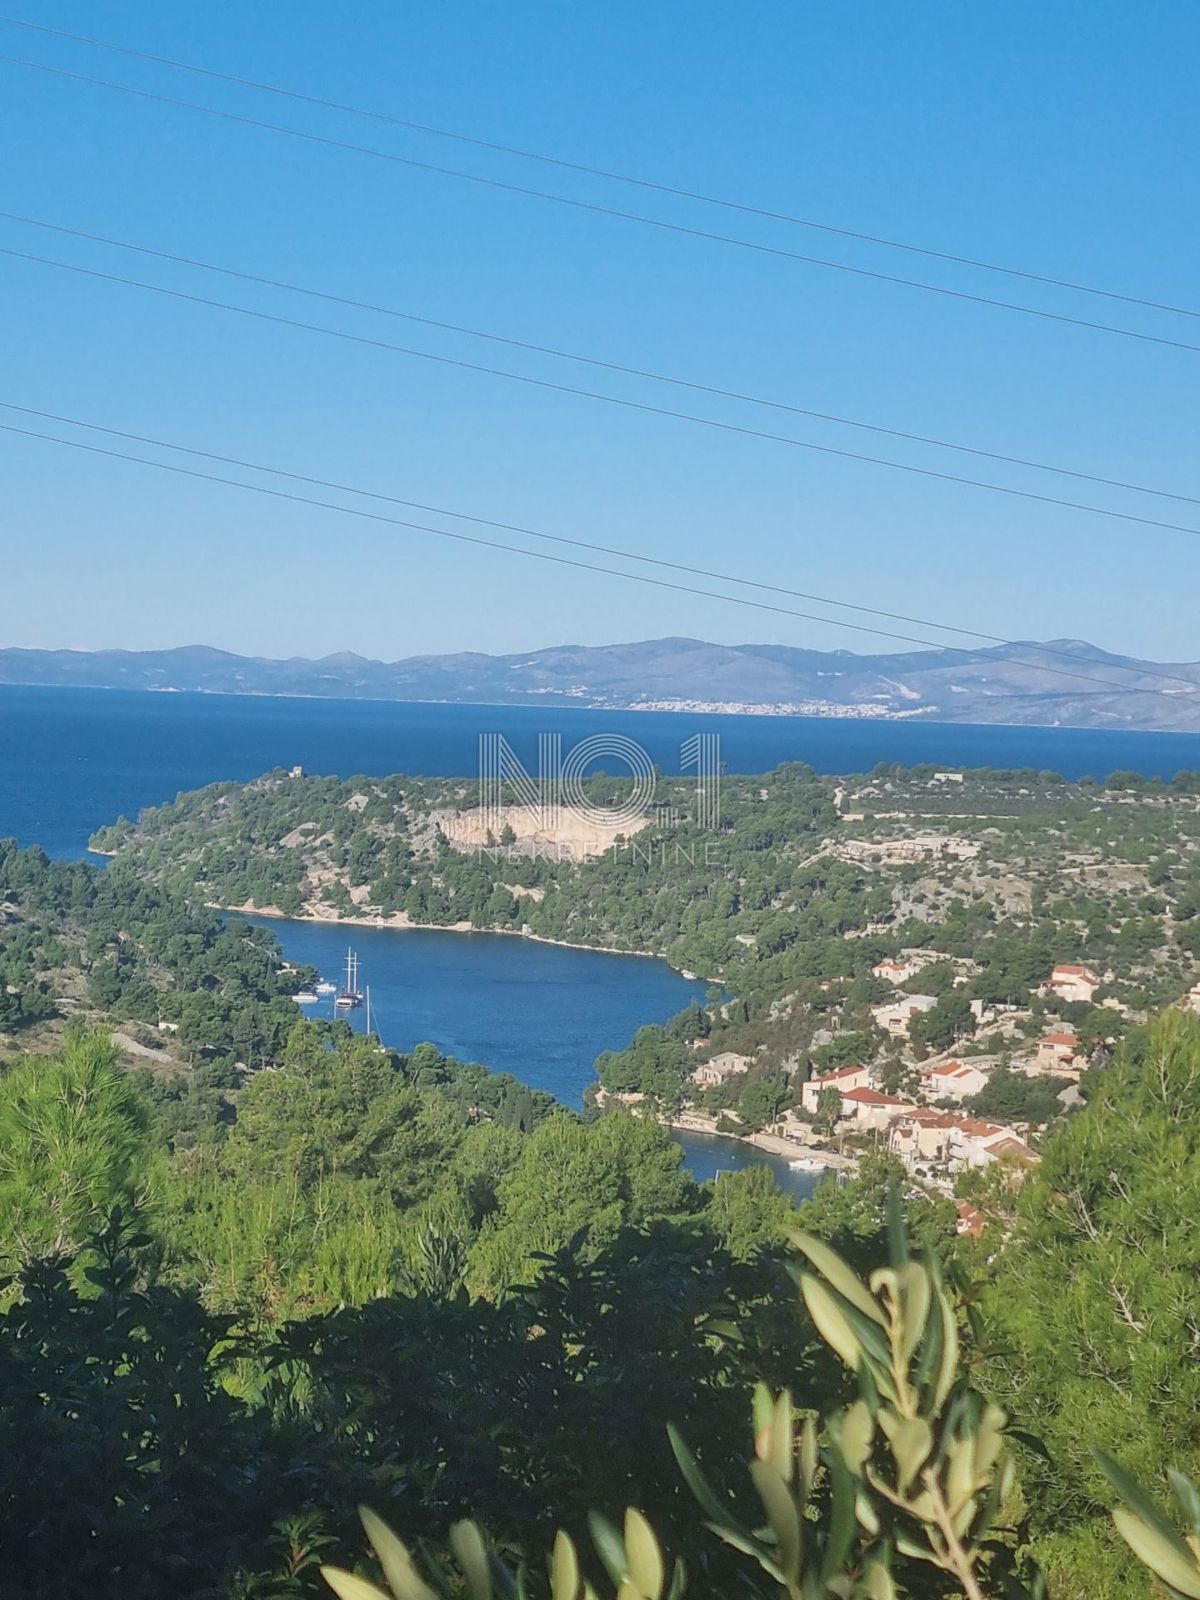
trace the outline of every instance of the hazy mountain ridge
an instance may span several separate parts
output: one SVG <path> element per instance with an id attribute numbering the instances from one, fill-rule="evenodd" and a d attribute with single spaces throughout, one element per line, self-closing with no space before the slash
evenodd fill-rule
<path id="1" fill-rule="evenodd" d="M 778 712 L 1034 725 L 1124 726 L 1180 732 L 1200 729 L 1200 663 L 1160 664 L 1112 654 L 1080 640 L 1009 644 L 974 650 L 935 649 L 872 655 L 765 644 L 719 645 L 683 637 L 604 646 L 555 646 L 521 654 L 493 655 L 471 652 L 411 657 L 388 663 L 344 651 L 318 659 L 248 657 L 201 645 L 149 652 L 0 649 L 0 683 L 34 685 L 318 697 L 563 705 L 622 709 L 646 708 Z"/>

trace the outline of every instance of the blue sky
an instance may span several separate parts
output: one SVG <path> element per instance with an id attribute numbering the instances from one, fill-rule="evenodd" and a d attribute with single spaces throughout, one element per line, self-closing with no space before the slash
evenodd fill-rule
<path id="1" fill-rule="evenodd" d="M 405 5 L 171 8 L 119 1 L 25 6 L 25 17 L 422 121 L 858 229 L 1179 304 L 1200 306 L 1194 164 L 1200 114 L 1193 84 L 1200 14 L 1191 3 L 811 4 Z M 878 423 L 1197 495 L 1197 354 L 1085 331 L 654 230 L 243 128 L 0 63 L 1 208 L 418 313 Z M 1163 660 L 1200 657 L 1189 603 L 1200 564 L 1198 540 L 697 428 L 195 307 L 0 256 L 0 398 L 434 504 L 1010 637 L 1078 637 Z M 154 647 L 197 641 L 253 653 L 499 651 L 678 634 L 873 651 L 888 641 L 337 517 L 0 434 L 5 644 Z M 695 226 L 1200 344 L 1200 321 L 1100 301 L 659 196 L 284 101 L 0 25 L 0 51 Z M 0 222 L 1 245 L 656 404 L 679 403 L 661 387 L 269 291 Z M 716 400 L 684 398 L 683 409 L 950 471 L 974 470 L 967 459 Z M 1200 509 L 995 466 L 999 481 L 1200 526 Z"/>

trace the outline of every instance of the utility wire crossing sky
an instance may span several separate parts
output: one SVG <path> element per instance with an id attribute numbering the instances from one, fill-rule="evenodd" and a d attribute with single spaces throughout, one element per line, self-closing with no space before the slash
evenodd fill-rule
<path id="1" fill-rule="evenodd" d="M 1083 40 L 1021 3 L 1003 18 L 893 19 L 873 5 L 871 31 L 810 15 L 765 29 L 699 26 L 681 40 L 663 17 L 567 18 L 540 8 L 537 34 L 496 17 L 468 39 L 453 10 L 405 28 L 381 11 L 332 37 L 320 8 L 302 4 L 286 41 L 251 18 L 170 20 L 133 2 L 109 39 L 84 38 L 78 4 L 46 22 L 0 17 L 59 59 L 8 57 L 0 126 L 14 150 L 0 277 L 16 331 L 13 383 L 34 412 L 105 415 L 132 437 L 186 436 L 215 460 L 297 456 L 322 474 L 262 468 L 324 485 L 386 474 L 414 505 L 466 498 L 502 512 L 510 529 L 569 523 L 586 549 L 984 641 L 1085 635 L 1114 649 L 1166 659 L 1196 656 L 1186 618 L 1166 608 L 1156 574 L 1186 586 L 1187 541 L 1135 546 L 1129 525 L 1194 536 L 1199 528 L 1147 515 L 1142 495 L 1189 505 L 1196 373 L 1187 292 L 1195 224 L 1168 202 L 1174 154 L 1197 109 L 1146 20 L 1136 38 L 1115 4 Z M 729 599 L 806 625 L 759 620 L 757 637 L 828 647 L 850 623 L 633 575 L 670 593 L 608 607 L 568 572 L 526 583 L 481 552 L 469 568 L 425 548 L 348 538 L 340 551 L 316 505 L 279 516 L 237 515 L 207 492 L 136 487 L 111 454 L 64 477 L 39 439 L 4 452 L 18 568 L 38 555 L 88 562 L 89 589 L 21 616 L 26 643 L 154 645 L 194 638 L 264 653 L 350 647 L 377 654 L 720 631 Z M 345 117 L 471 148 L 494 169 L 469 171 L 342 136 Z M 415 322 L 448 347 L 409 349 L 358 330 L 375 315 Z M 233 305 L 185 287 L 197 269 L 243 281 L 260 303 Z M 805 416 L 819 432 L 797 439 L 738 421 L 743 406 Z M 280 293 L 336 304 L 348 326 L 309 324 L 278 311 Z M 646 383 L 704 394 L 724 415 L 699 415 L 642 399 Z M 892 272 L 870 252 L 903 252 L 960 276 L 944 283 Z M 132 280 L 102 264 L 113 248 L 157 259 L 166 281 Z M 609 394 L 558 380 L 553 363 L 602 368 L 629 391 Z M 995 462 L 1014 482 L 975 478 L 930 464 L 947 451 Z M 846 427 L 890 438 L 914 459 L 874 456 L 837 442 Z M 36 256 L 9 229 L 70 237 L 79 260 Z M 461 353 L 463 339 L 508 346 L 529 370 L 490 367 Z M 846 259 L 809 256 L 782 241 L 799 227 L 836 238 Z M 114 84 L 87 69 L 97 50 L 121 55 L 145 81 Z M 1109 504 L 1041 492 L 1038 473 L 1093 484 Z M 1048 301 L 1008 300 L 971 285 L 972 274 L 1002 275 Z M 558 169 L 577 192 L 543 190 L 517 180 L 531 162 Z M 257 113 L 264 94 L 294 102 L 311 125 L 282 125 Z M 229 103 L 201 104 L 176 93 L 180 72 L 203 76 Z M 1051 93 L 1030 62 L 1055 62 L 1072 49 L 1077 70 Z M 703 225 L 716 207 L 768 230 L 757 239 Z M 1076 129 L 1105 96 L 1124 137 Z M 1138 325 L 1077 314 L 1081 296 L 1119 304 Z M 653 213 L 608 203 L 612 183 L 654 196 Z M 323 353 L 287 336 L 299 330 L 336 342 Z M 213 309 L 238 317 L 239 338 L 220 333 Z M 412 375 L 375 358 L 399 354 L 421 363 Z M 873 97 L 846 96 L 848 78 L 874 84 Z M 344 582 L 311 582 L 333 559 Z"/>

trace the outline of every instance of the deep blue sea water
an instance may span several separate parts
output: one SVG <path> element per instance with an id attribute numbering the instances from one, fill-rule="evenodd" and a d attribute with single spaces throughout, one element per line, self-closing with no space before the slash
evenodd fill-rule
<path id="1" fill-rule="evenodd" d="M 540 733 L 560 732 L 565 750 L 592 733 L 621 733 L 639 742 L 665 771 L 678 773 L 680 743 L 698 732 L 717 733 L 727 771 L 756 773 L 794 759 L 831 774 L 867 770 L 880 760 L 978 766 L 1051 768 L 1071 778 L 1126 768 L 1167 778 L 1182 768 L 1200 768 L 1200 736 L 802 718 L 780 718 L 293 699 L 0 686 L 0 833 L 66 857 L 80 856 L 95 827 L 213 781 L 249 779 L 280 765 L 325 774 L 475 775 L 480 734 L 500 732 L 532 772 Z M 624 1046 L 638 1025 L 664 1019 L 687 1004 L 695 987 L 657 961 L 554 947 L 502 936 L 354 929 L 352 937 L 378 1010 L 381 1036 L 399 1049 L 428 1037 L 446 1052 L 485 1062 L 577 1105 L 598 1051 Z M 699 1178 L 764 1160 L 794 1192 L 810 1189 L 812 1180 L 743 1144 L 683 1136 L 689 1166 Z M 273 922 L 286 953 L 336 976 L 347 945 L 347 929 L 327 925 Z"/>

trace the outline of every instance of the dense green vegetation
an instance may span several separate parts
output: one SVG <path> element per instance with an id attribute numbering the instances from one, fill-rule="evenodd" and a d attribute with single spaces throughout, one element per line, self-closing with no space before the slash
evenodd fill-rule
<path id="1" fill-rule="evenodd" d="M 522 1543 L 552 1514 L 577 1525 L 593 1503 L 657 1502 L 669 1455 L 664 1426 L 709 1397 L 714 1429 L 734 1415 L 753 1375 L 798 1360 L 806 1336 L 776 1315 L 779 1240 L 791 1208 L 778 1193 L 732 1178 L 717 1205 L 681 1171 L 681 1153 L 654 1124 L 616 1117 L 589 1124 L 544 1105 L 531 1133 L 463 1101 L 453 1070 L 427 1050 L 400 1058 L 316 1024 L 296 1023 L 279 1068 L 257 1073 L 238 1097 L 236 1124 L 201 1147 L 165 1144 L 153 1109 L 102 1036 L 73 1033 L 61 1059 L 22 1058 L 0 1081 L 0 1250 L 16 1269 L 0 1311 L 0 1375 L 5 1395 L 0 1500 L 8 1594 L 303 1593 L 312 1586 L 284 1584 L 289 1541 L 319 1536 L 318 1549 L 344 1540 L 363 1495 L 405 1508 L 408 1528 L 436 1534 L 449 1518 L 480 1507 Z M 46 1502 L 52 1487 L 72 1500 L 68 1521 L 56 1520 Z"/>
<path id="2" fill-rule="evenodd" d="M 276 1056 L 295 1020 L 294 994 L 304 975 L 286 971 L 273 937 L 236 920 L 227 921 L 192 898 L 160 887 L 123 862 L 101 871 L 86 862 L 51 861 L 40 849 L 19 850 L 13 840 L 0 840 L 0 978 L 20 993 L 20 1015 L 9 1020 L 10 1031 L 53 1013 L 56 999 L 99 1010 L 116 1020 L 174 1024 L 181 1046 L 209 1066 L 205 1077 L 214 1083 L 239 1060 L 249 1067 Z"/>
<path id="3" fill-rule="evenodd" d="M 1035 1558 L 1057 1600 L 1145 1600 L 1151 1581 L 1118 1538 L 1109 1513 L 1130 1484 L 1092 1452 L 1100 1445 L 1162 1499 L 1169 1465 L 1196 1475 L 1200 1024 L 1179 1009 L 1145 1020 L 1188 988 L 1200 939 L 1200 832 L 1194 783 L 1069 785 L 1049 774 L 975 774 L 959 785 L 889 767 L 839 786 L 798 767 L 725 785 L 723 828 L 710 852 L 687 820 L 668 825 L 678 865 L 620 850 L 581 864 L 451 848 L 440 821 L 471 807 L 462 784 L 282 778 L 210 789 L 104 834 L 117 857 L 103 870 L 0 844 L 0 1028 L 7 1052 L 0 1083 L 0 1541 L 6 1595 L 241 1600 L 325 1594 L 320 1563 L 372 1571 L 355 1512 L 365 1502 L 422 1552 L 435 1592 L 469 1593 L 443 1564 L 450 1525 L 475 1516 L 491 1530 L 498 1597 L 509 1568 L 540 1598 L 548 1530 L 560 1526 L 591 1585 L 665 1600 L 680 1555 L 692 1595 L 1036 1597 Z M 676 1104 L 697 1062 L 740 1051 L 748 1069 L 701 1092 L 702 1104 L 746 1127 L 771 1123 L 813 1070 L 874 1058 L 892 1086 L 946 1038 L 965 1059 L 983 1048 L 969 1001 L 1017 1006 L 1012 1051 L 1057 1017 L 1090 1044 L 1082 1110 L 1061 1117 L 1056 1082 L 996 1069 L 972 1109 L 1049 1128 L 1022 1185 L 997 1166 L 961 1182 L 984 1218 L 983 1238 L 958 1237 L 952 1202 L 921 1190 L 888 1155 L 865 1155 L 856 1178 L 795 1208 L 760 1169 L 698 1187 L 655 1122 L 621 1112 L 576 1117 L 517 1083 L 423 1045 L 406 1055 L 298 1015 L 291 996 L 310 976 L 288 968 L 270 934 L 207 907 L 243 903 L 364 908 L 653 950 L 718 981 L 707 1001 L 600 1060 L 605 1088 Z M 936 997 L 906 1056 L 872 1027 L 871 1007 L 896 995 L 870 968 L 903 949 L 937 956 L 900 988 Z M 1182 1595 L 1196 1592 L 1152 1507 L 1135 1492 L 1121 1526 Z M 1057 961 L 1088 961 L 1105 979 L 1095 1004 L 1053 1007 L 1034 991 Z M 799 1303 L 789 1273 L 795 1229 L 835 1245 L 844 1266 L 811 1244 Z M 980 851 L 930 853 L 918 838 L 932 828 Z M 133 1060 L 92 1024 L 101 1020 L 142 1044 Z M 899 1184 L 913 1258 L 886 1196 Z M 568 1573 L 553 1592 L 582 1600 Z"/>
<path id="4" fill-rule="evenodd" d="M 756 1401 L 758 1459 L 774 1462 L 816 1521 L 803 1518 L 801 1572 L 832 1548 L 866 1581 L 894 1543 L 891 1576 L 898 1596 L 1039 1594 L 1031 1553 L 1061 1600 L 1149 1596 L 1148 1580 L 1119 1544 L 1108 1513 L 1125 1481 L 1093 1453 L 1099 1444 L 1152 1487 L 1170 1462 L 1195 1471 L 1194 1325 L 1200 1024 L 1174 1013 L 1129 1043 L 1087 1107 L 1047 1143 L 1043 1169 L 991 1198 L 991 1232 L 979 1243 L 956 1243 L 950 1206 L 909 1194 L 909 1229 L 920 1261 L 942 1258 L 931 1300 L 914 1286 L 890 1302 L 887 1275 L 870 1279 L 885 1315 L 889 1302 L 920 1323 L 941 1302 L 963 1348 L 958 1387 L 943 1388 L 917 1330 L 907 1356 L 934 1470 L 947 1472 L 963 1440 L 1002 1425 L 997 1402 L 1015 1423 L 1020 1485 L 1006 1469 L 989 1501 L 989 1452 L 964 1526 L 972 1589 L 878 1407 L 895 1403 L 882 1370 L 856 1383 L 855 1343 L 890 1362 L 860 1312 L 841 1269 L 809 1245 L 815 1275 L 798 1316 L 786 1269 L 785 1228 L 830 1240 L 856 1272 L 886 1264 L 897 1224 L 887 1218 L 893 1170 L 885 1158 L 844 1188 L 827 1187 L 797 1214 L 759 1172 L 696 1190 L 653 1125 L 611 1117 L 589 1127 L 558 1111 L 529 1134 L 489 1124 L 488 1139 L 520 1149 L 466 1238 L 399 1175 L 418 1168 L 411 1121 L 437 1126 L 446 1108 L 415 1087 L 402 1064 L 299 1024 L 292 1062 L 253 1080 L 260 1099 L 220 1146 L 236 1195 L 247 1173 L 262 1187 L 358 1188 L 369 1214 L 421 1222 L 385 1269 L 364 1228 L 346 1227 L 336 1251 L 365 1267 L 326 1304 L 330 1267 L 316 1238 L 337 1204 L 316 1205 L 294 1235 L 279 1281 L 309 1282 L 309 1302 L 227 1292 L 197 1252 L 179 1207 L 195 1175 L 163 1146 L 150 1107 L 98 1036 L 74 1034 L 60 1060 L 25 1059 L 0 1080 L 4 1247 L 20 1264 L 0 1301 L 0 1536 L 15 1597 L 320 1594 L 319 1562 L 351 1567 L 362 1553 L 353 1506 L 365 1501 L 409 1538 L 439 1547 L 451 1522 L 478 1514 L 509 1562 L 545 1550 L 546 1526 L 562 1525 L 600 1585 L 611 1542 L 594 1555 L 586 1512 L 619 1521 L 627 1504 L 648 1517 L 668 1558 L 685 1554 L 693 1594 L 774 1593 L 782 1548 L 779 1497 L 755 1468 L 753 1491 L 740 1479 L 749 1442 L 743 1425 L 750 1390 L 789 1387 L 781 1408 Z M 424 1101 L 398 1140 L 379 1127 L 365 1142 L 346 1113 L 364 1073 L 395 1073 L 392 1093 Z M 865 1479 L 879 1523 L 839 1520 L 837 1459 L 854 1430 L 848 1465 Z M 443 1170 L 460 1196 L 480 1183 L 479 1123 Z M 667 1425 L 685 1438 L 716 1499 L 700 1505 L 681 1474 Z M 704 1524 L 776 1530 L 723 1545 Z M 764 1446 L 764 1427 L 789 1436 L 796 1407 L 799 1466 L 784 1443 Z M 938 1557 L 931 1570 L 910 1552 L 923 1538 Z M 272 1162 L 294 1162 L 304 1177 L 279 1179 Z M 830 1594 L 890 1595 L 877 1584 Z M 803 1417 L 826 1419 L 807 1445 Z"/>
<path id="5" fill-rule="evenodd" d="M 820 1335 L 858 1378 L 858 1399 L 818 1422 L 810 1415 L 797 1430 L 792 1393 L 757 1385 L 753 1401 L 754 1455 L 748 1474 L 759 1505 L 759 1528 L 743 1521 L 730 1498 L 721 1499 L 682 1434 L 671 1433 L 682 1476 L 709 1516 L 708 1531 L 746 1558 L 737 1577 L 739 1590 L 756 1595 L 836 1596 L 846 1600 L 893 1600 L 920 1594 L 957 1593 L 975 1600 L 1002 1594 L 1013 1600 L 1036 1600 L 1045 1593 L 1042 1577 L 1007 1509 L 1017 1477 L 1007 1416 L 974 1385 L 960 1354 L 959 1310 L 935 1259 L 913 1260 L 894 1193 L 889 1204 L 890 1264 L 863 1280 L 822 1240 L 798 1234 L 796 1276 L 806 1310 Z M 630 1506 L 621 1532 L 608 1520 L 592 1519 L 595 1548 L 619 1597 L 658 1600 L 685 1593 L 690 1569 L 683 1559 L 671 1560 L 642 1512 Z M 374 1512 L 363 1512 L 365 1528 L 395 1600 L 459 1593 L 462 1580 L 445 1576 L 435 1592 L 424 1583 L 409 1551 Z M 524 1574 L 511 1575 L 497 1561 L 479 1524 L 462 1522 L 451 1531 L 451 1542 L 472 1600 L 490 1600 L 496 1567 L 518 1593 Z M 550 1564 L 551 1591 L 574 1600 L 592 1592 L 570 1533 L 559 1531 Z M 382 1591 L 346 1570 L 325 1568 L 325 1577 L 342 1600 L 387 1600 Z M 703 1546 L 687 1554 L 703 1568 Z"/>
<path id="6" fill-rule="evenodd" d="M 1022 1196 L 1016 1229 L 1004 1252 L 987 1303 L 998 1345 L 1011 1351 L 996 1364 L 1002 1395 L 1028 1416 L 1032 1405 L 1051 1460 L 1031 1466 L 1031 1493 L 1053 1568 L 1083 1569 L 1090 1551 L 1106 1544 L 1102 1509 L 1111 1495 L 1089 1447 L 1098 1442 L 1147 1481 L 1172 1463 L 1196 1471 L 1200 1381 L 1196 1344 L 1200 1315 L 1195 1278 L 1200 1257 L 1200 1040 L 1195 1022 L 1176 1013 L 1133 1040 L 1118 1062 L 1093 1086 L 1089 1105 L 1046 1144 L 1041 1171 Z M 1125 1594 L 1120 1573 L 1100 1570 L 1089 1592 L 1099 1600 Z"/>

